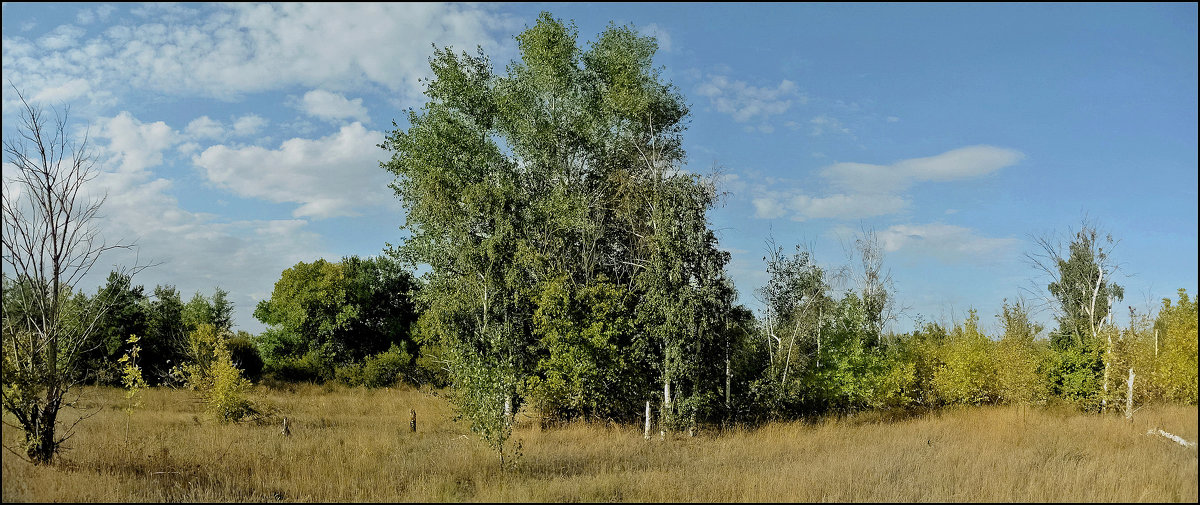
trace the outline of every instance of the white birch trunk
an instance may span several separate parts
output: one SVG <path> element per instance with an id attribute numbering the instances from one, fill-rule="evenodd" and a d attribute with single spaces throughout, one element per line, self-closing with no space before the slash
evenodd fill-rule
<path id="1" fill-rule="evenodd" d="M 645 415 L 644 440 L 650 440 L 651 416 L 651 409 L 650 402 L 651 401 L 647 400 L 645 410 Z"/>
<path id="2" fill-rule="evenodd" d="M 1126 409 L 1125 416 L 1128 421 L 1132 422 L 1133 418 L 1133 406 L 1134 380 L 1135 376 L 1133 368 L 1130 368 L 1129 371 L 1127 393 Z"/>
<path id="3" fill-rule="evenodd" d="M 671 412 L 672 406 L 671 385 L 669 380 L 664 380 L 664 395 L 663 408 L 661 413 L 660 436 L 661 438 L 665 438 L 666 427 L 669 423 L 669 416 Z"/>

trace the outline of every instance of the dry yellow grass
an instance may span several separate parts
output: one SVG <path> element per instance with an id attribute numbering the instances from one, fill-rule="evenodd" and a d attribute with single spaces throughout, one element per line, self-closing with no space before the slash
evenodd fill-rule
<path id="1" fill-rule="evenodd" d="M 289 391 L 259 390 L 257 399 L 290 418 L 292 437 L 280 436 L 280 425 L 220 425 L 208 419 L 188 391 L 148 390 L 145 406 L 127 419 L 120 389 L 90 389 L 85 393 L 99 413 L 81 424 L 58 466 L 34 467 L 7 452 L 3 459 L 3 501 L 965 501 L 1197 501 L 1197 451 L 1145 432 L 1157 426 L 1194 442 L 1197 438 L 1197 408 L 1190 406 L 1163 406 L 1142 408 L 1132 426 L 1116 415 L 1087 415 L 1056 409 L 976 408 L 951 410 L 893 421 L 874 413 L 813 423 L 774 423 L 753 430 L 703 431 L 697 436 L 645 441 L 639 427 L 577 424 L 542 431 L 526 421 L 513 434 L 522 447 L 515 472 L 498 469 L 498 458 L 461 425 L 451 422 L 452 410 L 445 400 L 416 390 L 369 390 L 305 386 Z M 11 448 L 21 434 L 5 425 L 2 438 Z M 408 432 L 409 408 L 418 411 L 418 433 Z"/>

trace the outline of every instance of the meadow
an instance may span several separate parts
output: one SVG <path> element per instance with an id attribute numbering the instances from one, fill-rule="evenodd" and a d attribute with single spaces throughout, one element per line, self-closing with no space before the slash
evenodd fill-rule
<path id="1" fill-rule="evenodd" d="M 520 444 L 514 468 L 501 469 L 497 455 L 453 417 L 453 409 L 439 391 L 424 389 L 373 389 L 309 386 L 255 390 L 255 402 L 277 412 L 268 423 L 218 424 L 188 390 L 148 389 L 142 407 L 127 415 L 123 389 L 85 388 L 80 406 L 94 414 L 80 424 L 55 466 L 35 467 L 6 450 L 3 459 L 3 501 L 767 501 L 1068 501 L 1197 502 L 1197 450 L 1146 432 L 1157 427 L 1194 442 L 1197 438 L 1197 408 L 1185 405 L 1146 406 L 1138 411 L 1132 424 L 1117 415 L 1084 414 L 1064 407 L 962 407 L 917 414 L 867 413 L 802 422 L 772 423 L 754 428 L 702 429 L 693 438 L 683 433 L 644 441 L 641 426 L 581 422 L 545 427 L 520 414 L 512 440 Z M 20 432 L 7 424 L 3 428 L 4 445 L 11 448 L 19 441 Z M 417 411 L 417 432 L 409 432 L 409 409 Z M 290 437 L 281 435 L 282 416 L 289 418 Z"/>

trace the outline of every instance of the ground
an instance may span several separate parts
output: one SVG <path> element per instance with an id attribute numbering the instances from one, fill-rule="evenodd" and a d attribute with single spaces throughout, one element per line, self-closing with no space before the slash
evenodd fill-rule
<path id="1" fill-rule="evenodd" d="M 261 408 L 276 413 L 266 422 L 222 425 L 206 414 L 192 392 L 184 390 L 151 389 L 142 407 L 127 415 L 122 389 L 84 388 L 81 408 L 95 414 L 80 423 L 55 466 L 35 468 L 8 450 L 3 456 L 3 501 L 906 501 L 1197 501 L 1197 450 L 1146 432 L 1158 427 L 1192 441 L 1198 440 L 1196 406 L 1145 406 L 1130 424 L 1118 415 L 1083 414 L 1064 408 L 979 407 L 951 409 L 916 415 L 869 413 L 809 422 L 774 423 L 756 428 L 701 429 L 695 438 L 682 434 L 644 441 L 641 426 L 577 423 L 543 429 L 523 415 L 515 430 L 508 459 L 516 465 L 501 469 L 498 455 L 453 419 L 453 408 L 438 391 L 401 388 L 371 390 L 301 385 L 287 390 L 257 389 L 253 397 Z M 2 439 L 12 449 L 21 438 L 6 414 Z M 417 432 L 409 432 L 409 409 L 417 411 Z M 288 416 L 291 436 L 281 436 L 282 416 Z M 79 412 L 65 411 L 66 420 Z"/>

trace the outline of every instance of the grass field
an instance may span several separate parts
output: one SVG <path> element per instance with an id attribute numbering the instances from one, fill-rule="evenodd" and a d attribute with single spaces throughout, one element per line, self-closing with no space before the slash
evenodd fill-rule
<path id="1" fill-rule="evenodd" d="M 1132 426 L 1117 415 L 1088 415 L 1060 409 L 993 407 L 948 410 L 898 420 L 876 413 L 809 423 L 774 423 L 755 429 L 701 430 L 696 437 L 680 436 L 645 441 L 639 426 L 573 424 L 544 430 L 527 421 L 518 423 L 513 439 L 522 445 L 515 470 L 500 470 L 497 455 L 452 419 L 452 408 L 442 397 L 411 389 L 372 390 L 302 386 L 289 391 L 259 389 L 255 399 L 289 418 L 292 436 L 281 436 L 279 423 L 220 425 L 210 419 L 188 391 L 148 390 L 144 406 L 127 417 L 121 389 L 87 388 L 82 405 L 97 413 L 80 424 L 55 467 L 33 467 L 6 450 L 3 459 L 3 502 L 28 501 L 1151 501 L 1197 502 L 1197 451 L 1145 432 L 1155 426 L 1194 442 L 1198 438 L 1196 406 L 1150 406 L 1138 411 Z M 9 448 L 19 441 L 20 432 L 5 424 L 2 439 Z M 408 432 L 409 408 L 418 411 L 418 432 Z"/>

